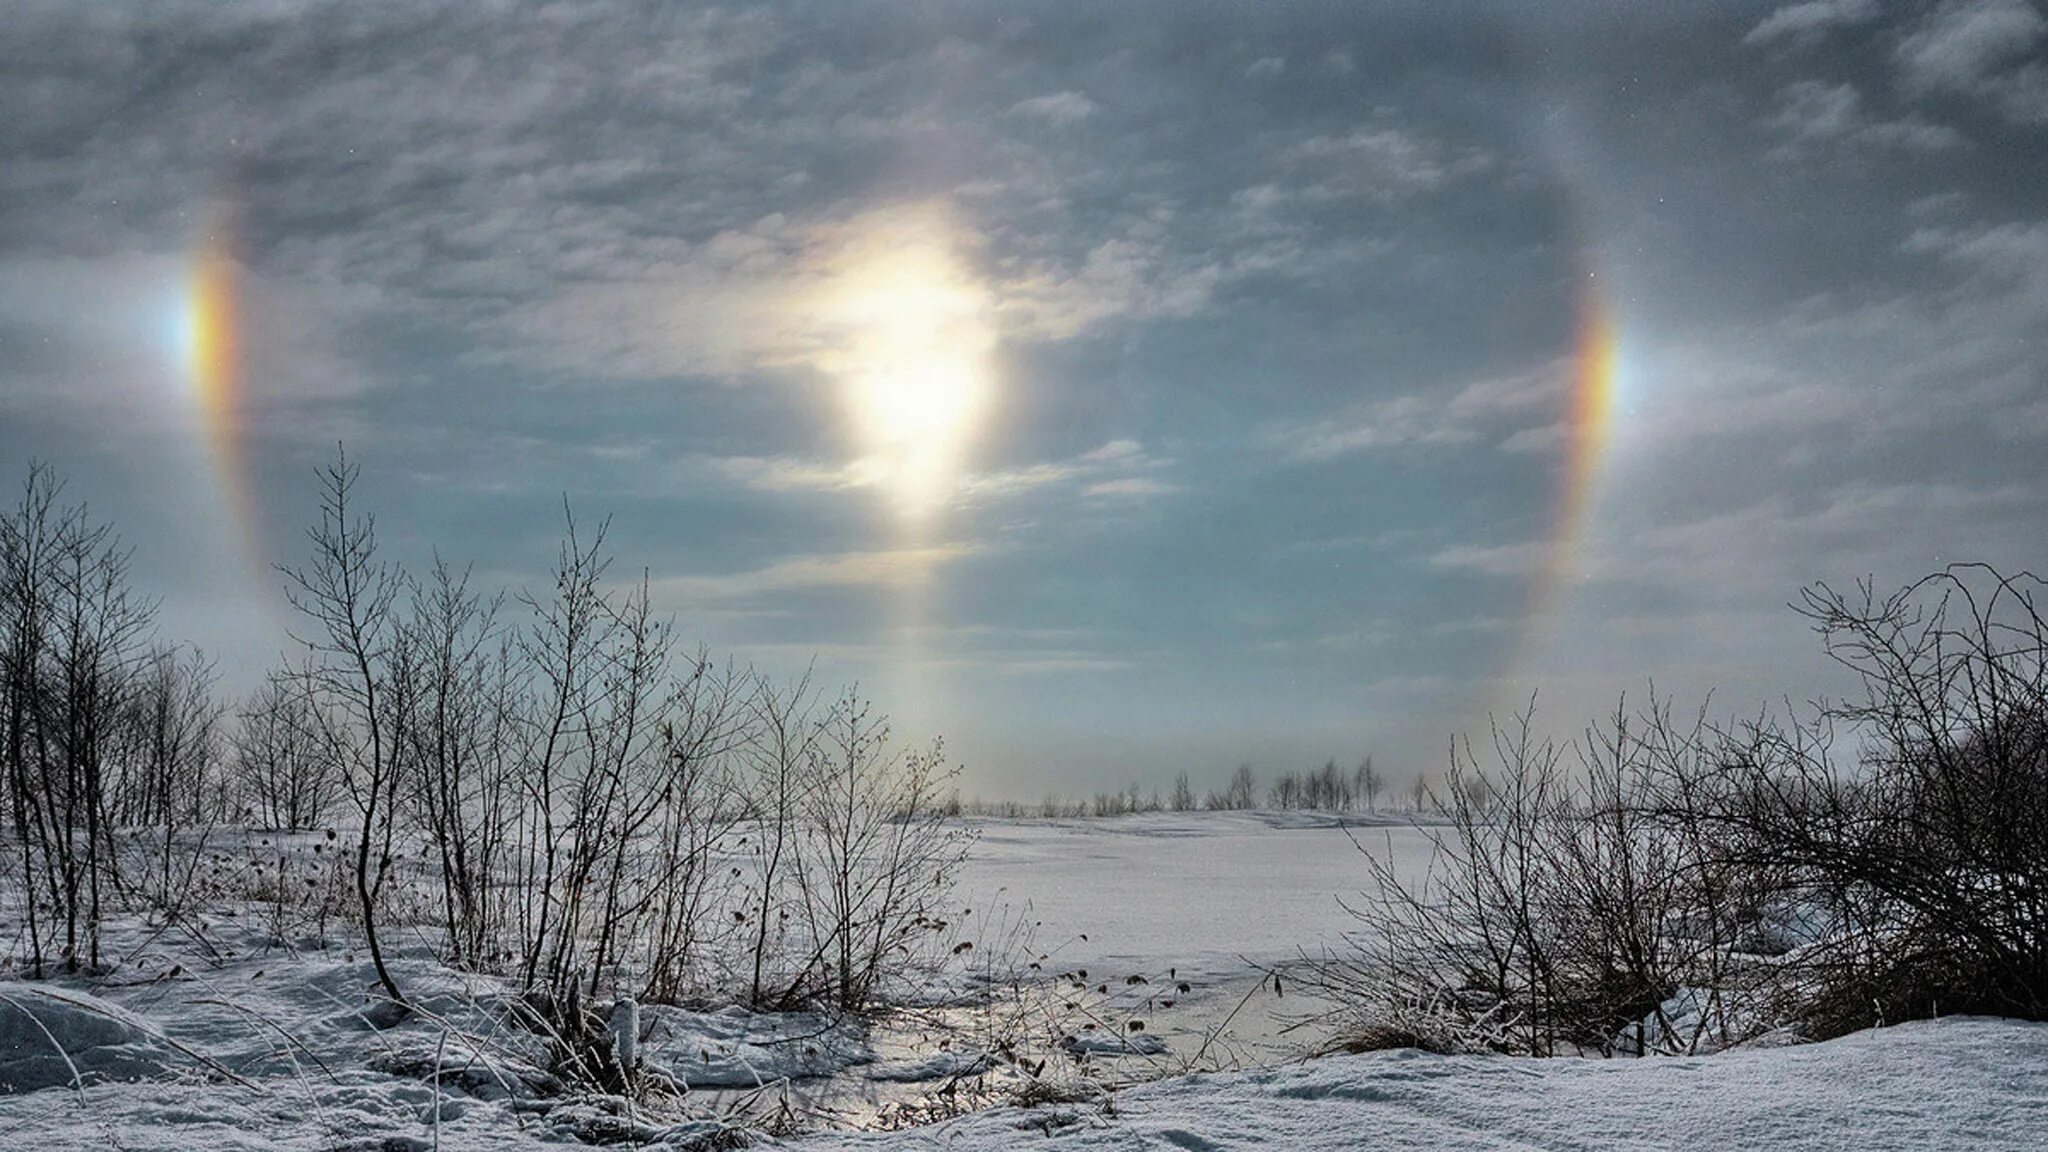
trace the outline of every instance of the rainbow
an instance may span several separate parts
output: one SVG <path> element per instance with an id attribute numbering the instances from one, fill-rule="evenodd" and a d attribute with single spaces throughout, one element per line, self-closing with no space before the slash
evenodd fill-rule
<path id="1" fill-rule="evenodd" d="M 216 485 L 233 522 L 246 558 L 254 562 L 255 521 L 242 444 L 244 365 L 242 300 L 239 266 L 234 253 L 230 218 L 220 211 L 192 255 L 183 286 L 178 332 L 184 378 L 214 471 Z"/>
<path id="2" fill-rule="evenodd" d="M 1565 419 L 1566 452 L 1537 607 L 1547 612 L 1555 608 L 1557 595 L 1577 571 L 1577 554 L 1598 488 L 1598 482 L 1612 430 L 1620 363 L 1620 339 L 1611 306 L 1599 288 L 1596 275 L 1589 273 L 1579 304 L 1579 316 L 1571 364 Z"/>
<path id="3" fill-rule="evenodd" d="M 1613 307 L 1595 271 L 1583 272 L 1572 350 L 1564 369 L 1568 376 L 1563 417 L 1564 455 L 1539 566 L 1530 579 L 1520 630 L 1510 647 L 1503 686 L 1508 696 L 1495 698 L 1508 714 L 1528 707 L 1532 665 L 1551 634 L 1573 584 L 1583 577 L 1581 548 L 1600 489 L 1599 483 L 1612 439 L 1622 367 L 1622 340 Z"/>

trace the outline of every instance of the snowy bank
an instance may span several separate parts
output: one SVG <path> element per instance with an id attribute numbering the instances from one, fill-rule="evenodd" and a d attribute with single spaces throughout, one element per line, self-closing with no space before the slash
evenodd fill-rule
<path id="1" fill-rule="evenodd" d="M 1153 1148 L 1215 1149 L 1708 1148 L 1930 1149 L 2048 1147 L 2048 1024 L 1955 1017 L 1862 1033 L 1825 1043 L 1682 1059 L 1552 1060 L 1392 1051 L 1151 1083 L 1117 1092 L 1109 1102 L 998 1109 L 929 1128 L 891 1133 L 825 1133 L 788 1142 L 798 1152 L 868 1149 Z M 664 1122 L 607 1097 L 549 1098 L 537 1063 L 516 1054 L 531 1038 L 491 1030 L 482 989 L 465 990 L 413 958 L 401 962 L 429 1009 L 387 1033 L 372 1033 L 322 989 L 367 986 L 362 960 L 272 956 L 238 959 L 228 988 L 169 979 L 109 990 L 107 1000 L 61 985 L 6 985 L 8 997 L 36 1010 L 0 1027 L 9 1057 L 37 1062 L 0 1101 L 0 1146 L 48 1149 L 471 1149 L 505 1152 L 615 1139 L 674 1149 L 730 1146 L 734 1132 L 713 1122 Z M 799 1019 L 655 1009 L 646 1040 L 652 1057 L 687 1082 L 809 1074 L 851 1059 L 884 1081 L 944 1074 L 949 1068 L 862 1062 L 871 1057 L 850 1037 Z M 53 1037 L 85 1076 L 43 1060 Z M 445 1031 L 436 1019 L 461 1019 L 463 1032 Z"/>
<path id="2" fill-rule="evenodd" d="M 1685 1059 L 1543 1060 L 1490 1056 L 1444 1057 L 1408 1050 L 1333 1058 L 1284 1067 L 1166 1081 L 1121 1092 L 1110 1110 L 1094 1104 L 997 1110 L 928 1129 L 886 1134 L 834 1134 L 796 1142 L 804 1152 L 886 1148 L 993 1152 L 1014 1149 L 1283 1149 L 1303 1152 L 1370 1147 L 1376 1149 L 1969 1149 L 2048 1146 L 2048 1025 L 1955 1017 L 1861 1033 L 1821 1044 Z"/>
<path id="3" fill-rule="evenodd" d="M 112 1080 L 143 1080 L 168 1076 L 174 1055 L 148 1023 L 121 1008 L 86 993 L 37 984 L 0 981 L 0 1096 L 53 1087 L 77 1087 Z"/>
<path id="4" fill-rule="evenodd" d="M 1237 1073 L 1194 1076 L 1125 1090 L 1108 1106 L 1096 1103 L 993 1110 L 929 1128 L 887 1133 L 828 1133 L 785 1141 L 791 1152 L 922 1149 L 982 1152 L 1015 1149 L 1271 1149 L 1304 1152 L 1343 1149 L 1945 1149 L 2028 1148 L 2048 1145 L 2048 1025 L 1954 1017 L 1861 1033 L 1827 1043 L 1684 1059 L 1552 1060 L 1389 1051 Z M 0 1099 L 0 1128 L 8 1147 L 170 1149 L 432 1148 L 503 1151 L 577 1146 L 561 1118 L 528 1117 L 445 1084 L 436 1134 L 433 1088 L 416 1080 L 355 1075 L 342 1093 L 330 1088 L 316 1114 L 288 1092 L 260 1093 L 192 1079 L 89 1087 L 83 1098 L 66 1086 Z M 701 1124 L 629 1125 L 635 1137 L 669 1149 L 727 1146 L 730 1131 Z"/>

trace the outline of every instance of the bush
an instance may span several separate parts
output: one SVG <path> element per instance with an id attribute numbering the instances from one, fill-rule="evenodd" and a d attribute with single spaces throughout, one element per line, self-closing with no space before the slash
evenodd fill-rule
<path id="1" fill-rule="evenodd" d="M 1785 875 L 1802 906 L 1825 910 L 1830 932 L 1811 960 L 1821 974 L 1816 1013 L 1830 1031 L 1910 1017 L 1965 1012 L 2048 1019 L 2048 686 L 2048 633 L 2037 605 L 2043 582 L 1974 565 L 1952 567 L 1881 600 L 1865 585 L 1852 598 L 1821 585 L 1807 591 L 1800 606 L 1838 662 L 1858 674 L 1862 699 L 1825 704 L 1808 730 L 1791 736 L 1757 729 L 1728 757 L 1707 796 L 1706 817 L 1741 850 L 1744 866 Z M 1828 755 L 1838 732 L 1857 740 L 1852 759 Z"/>
<path id="2" fill-rule="evenodd" d="M 1411 1037 L 1420 1046 L 1533 1054 L 1694 1052 L 1737 1044 L 1788 1028 L 1815 1037 L 1911 1017 L 1968 1012 L 2048 1019 L 2048 631 L 2037 608 L 2040 580 L 1959 565 L 1880 600 L 1865 586 L 1852 598 L 1817 584 L 1798 605 L 1837 660 L 1861 679 L 1861 699 L 1820 704 L 1802 719 L 1764 717 L 1731 727 L 1676 723 L 1665 705 L 1617 713 L 1568 745 L 1535 738 L 1529 714 L 1493 734 L 1490 768 L 1468 746 L 1454 746 L 1432 874 L 1421 884 L 1404 883 L 1388 861 L 1369 856 L 1374 890 L 1354 909 L 1362 923 L 1351 950 L 1311 965 L 1311 981 L 1336 1000 L 1349 1034 Z"/>
<path id="3" fill-rule="evenodd" d="M 1694 775 L 1705 747 L 1696 730 L 1681 730 L 1656 703 L 1637 716 L 1622 709 L 1569 747 L 1535 737 L 1530 712 L 1492 733 L 1490 767 L 1467 744 L 1455 747 L 1442 805 L 1448 822 L 1431 830 L 1438 864 L 1420 885 L 1396 876 L 1392 860 L 1368 854 L 1374 889 L 1354 910 L 1363 923 L 1352 952 L 1311 965 L 1307 981 L 1343 1006 L 1340 1031 L 1346 1035 L 1410 1037 L 1415 1046 L 1447 1051 L 1488 1050 L 1528 1054 L 1694 1052 L 1736 1043 L 1777 1022 L 1727 994 L 1744 982 L 1731 948 L 1744 910 L 1761 903 L 1694 823 L 1661 818 L 1668 781 Z M 1681 998 L 1689 987 L 1716 990 L 1706 998 Z"/>

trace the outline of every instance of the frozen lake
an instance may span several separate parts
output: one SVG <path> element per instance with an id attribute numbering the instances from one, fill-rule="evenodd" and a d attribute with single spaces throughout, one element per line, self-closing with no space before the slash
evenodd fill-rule
<path id="1" fill-rule="evenodd" d="M 1045 954 L 1045 973 L 1087 972 L 1083 985 L 1097 989 L 1105 1028 L 1135 1017 L 1168 1046 L 1167 1063 L 1203 1054 L 1205 1064 L 1260 1063 L 1312 1046 L 1320 1035 L 1313 1026 L 1288 1029 L 1318 1007 L 1299 993 L 1278 997 L 1260 986 L 1266 972 L 1327 949 L 1341 948 L 1358 924 L 1344 908 L 1372 884 L 1362 850 L 1394 860 L 1398 875 L 1420 879 L 1429 864 L 1435 830 L 1399 820 L 1299 812 L 1201 812 L 1055 820 L 975 820 L 979 838 L 960 884 L 962 900 L 982 918 L 1029 926 L 1033 954 Z"/>
<path id="2" fill-rule="evenodd" d="M 1428 864 L 1434 830 L 1351 815 L 1342 827 L 1333 816 L 1315 813 L 1235 812 L 1174 814 L 1154 813 L 1093 819 L 975 821 L 980 838 L 961 882 L 962 895 L 987 907 L 1007 907 L 1035 923 L 1038 950 L 1052 952 L 1061 966 L 1085 965 L 1115 977 L 1177 969 L 1185 976 L 1224 977 L 1296 958 L 1302 951 L 1337 945 L 1355 923 L 1339 903 L 1364 891 L 1371 879 L 1360 847 L 1382 857 L 1391 850 L 1401 875 L 1419 877 Z"/>

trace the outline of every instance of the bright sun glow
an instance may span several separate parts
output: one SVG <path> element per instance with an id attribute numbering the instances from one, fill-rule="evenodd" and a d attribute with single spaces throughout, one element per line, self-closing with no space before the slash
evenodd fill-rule
<path id="1" fill-rule="evenodd" d="M 878 217 L 863 224 L 834 262 L 818 304 L 828 339 L 816 362 L 840 382 L 861 446 L 860 470 L 876 477 L 905 515 L 920 520 L 946 501 L 990 402 L 993 383 L 991 360 L 995 341 L 989 294 L 960 260 L 956 240 L 942 214 L 922 211 Z"/>

